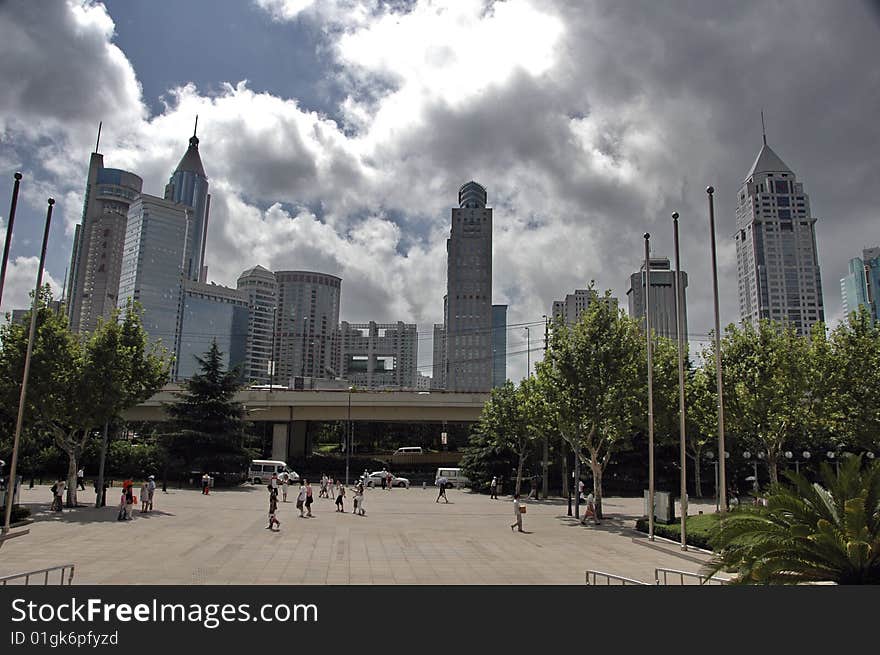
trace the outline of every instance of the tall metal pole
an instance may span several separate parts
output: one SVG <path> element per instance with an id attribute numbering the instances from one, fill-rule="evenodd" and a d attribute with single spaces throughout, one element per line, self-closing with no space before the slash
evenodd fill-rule
<path id="1" fill-rule="evenodd" d="M 548 433 L 545 431 L 543 439 L 543 456 L 542 479 L 542 492 L 545 499 L 548 497 L 548 492 L 549 482 L 548 478 L 549 458 L 549 440 Z M 544 353 L 546 358 L 549 325 L 548 321 L 548 317 L 544 315 L 545 328 L 544 341 Z"/>
<path id="2" fill-rule="evenodd" d="M 722 367 L 719 304 L 714 212 L 714 188 L 710 185 L 706 190 L 708 195 L 711 245 L 714 303 L 715 333 L 715 352 L 718 414 L 718 431 L 719 501 L 719 511 L 726 512 L 727 508 L 726 480 L 725 443 L 722 385 Z"/>
<path id="3" fill-rule="evenodd" d="M 2 262 L 2 266 L 0 266 L 0 304 L 2 304 L 2 296 L 10 251 L 11 241 L 19 191 L 20 183 L 23 175 L 19 172 L 14 172 L 14 181 L 11 204 L 8 220 Z"/>
<path id="4" fill-rule="evenodd" d="M 654 431 L 653 408 L 653 383 L 652 374 L 653 356 L 650 312 L 650 235 L 647 231 L 644 235 L 645 245 L 645 295 L 645 308 L 647 352 L 648 410 L 649 448 L 649 540 L 654 540 Z"/>
<path id="5" fill-rule="evenodd" d="M 352 387 L 348 387 L 348 426 L 346 442 L 346 464 L 345 475 L 346 485 L 349 485 L 349 470 L 351 447 L 352 436 L 351 413 L 351 397 Z"/>
<path id="6" fill-rule="evenodd" d="M 26 402 L 26 395 L 36 329 L 37 315 L 40 304 L 40 295 L 44 265 L 53 209 L 55 202 L 54 198 L 49 198 L 40 260 L 32 305 L 31 318 L 20 396 L 17 418 L 13 441 L 13 445 L 5 510 L 5 515 L 2 533 L 7 534 L 10 528 L 11 513 L 15 489 L 18 451 Z"/>
<path id="7" fill-rule="evenodd" d="M 685 393 L 684 358 L 684 337 L 682 316 L 683 304 L 681 281 L 681 267 L 679 246 L 678 213 L 672 213 L 674 237 L 674 250 L 676 271 L 674 281 L 676 324 L 678 347 L 679 399 L 680 423 L 680 492 L 681 520 L 680 533 L 682 550 L 687 550 L 686 531 L 686 521 L 688 508 L 686 478 L 686 416 Z"/>
<path id="8" fill-rule="evenodd" d="M 271 365 L 269 391 L 272 392 L 275 379 L 276 365 L 276 355 L 275 351 L 276 347 L 277 321 L 277 305 L 273 307 L 272 336 Z"/>

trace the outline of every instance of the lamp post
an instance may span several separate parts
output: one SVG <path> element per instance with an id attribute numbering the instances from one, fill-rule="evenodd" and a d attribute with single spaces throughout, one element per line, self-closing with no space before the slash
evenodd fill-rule
<path id="1" fill-rule="evenodd" d="M 719 453 L 725 453 L 725 441 L 723 407 L 721 346 L 720 339 L 720 323 L 715 232 L 714 209 L 714 188 L 710 186 L 706 189 L 708 196 L 711 245 L 711 251 L 713 282 L 715 331 L 714 339 L 716 366 L 717 402 L 718 410 L 718 445 Z M 724 458 L 719 457 L 720 511 L 726 511 L 727 506 L 726 491 L 726 475 Z"/>
<path id="2" fill-rule="evenodd" d="M 270 367 L 269 375 L 270 373 L 269 391 L 272 392 L 275 378 L 276 360 L 275 347 L 276 349 L 277 319 L 277 306 L 273 306 L 272 311 L 273 311 L 272 328 L 272 341 Z"/>
<path id="3" fill-rule="evenodd" d="M 681 271 L 678 223 L 679 214 L 675 211 L 672 215 L 674 238 L 674 251 L 676 271 L 674 281 L 674 285 L 678 355 L 680 432 L 680 501 L 681 509 L 680 534 L 682 550 L 687 550 L 686 531 L 687 506 L 686 467 L 686 418 L 684 364 L 684 339 L 682 319 L 681 284 L 680 277 Z"/>
<path id="4" fill-rule="evenodd" d="M 827 459 L 834 461 L 836 474 L 839 478 L 839 461 L 836 457 L 835 452 L 830 450 L 826 452 Z"/>
<path id="5" fill-rule="evenodd" d="M 15 492 L 18 452 L 23 423 L 24 413 L 26 406 L 26 397 L 37 322 L 37 316 L 40 306 L 40 293 L 54 203 L 54 198 L 48 198 L 48 203 L 42 247 L 31 310 L 29 333 L 23 369 L 23 373 L 17 417 L 14 433 L 8 484 L 6 496 L 5 515 L 1 533 L 5 536 L 9 533 L 12 507 Z"/>
<path id="6" fill-rule="evenodd" d="M 759 487 L 758 480 L 757 461 L 758 457 L 757 456 L 752 460 L 753 468 L 753 488 L 756 497 Z M 752 453 L 749 451 L 744 451 L 743 454 L 744 459 L 749 460 L 752 458 Z"/>
<path id="7" fill-rule="evenodd" d="M 716 511 L 720 512 L 722 499 L 721 478 L 720 472 L 723 466 L 722 462 L 730 457 L 730 453 L 726 451 L 724 452 L 724 456 L 717 459 L 716 460 L 713 452 L 709 451 L 706 455 L 708 459 L 713 460 L 715 477 L 716 501 Z"/>
<path id="8" fill-rule="evenodd" d="M 346 443 L 346 460 L 345 475 L 346 485 L 349 485 L 349 473 L 350 461 L 351 445 L 353 433 L 351 419 L 351 393 L 354 387 L 350 386 L 348 388 L 348 425 Z"/>
<path id="9" fill-rule="evenodd" d="M 791 461 L 795 454 L 790 451 L 785 451 L 784 455 L 787 460 Z M 805 461 L 811 457 L 811 453 L 805 450 L 801 454 Z M 799 474 L 799 469 L 800 459 L 794 459 L 796 474 Z"/>
<path id="10" fill-rule="evenodd" d="M 647 231 L 644 235 L 645 273 L 645 308 L 647 351 L 648 418 L 649 456 L 649 540 L 654 541 L 654 432 L 653 409 L 652 350 L 652 343 L 650 311 L 650 235 Z"/>

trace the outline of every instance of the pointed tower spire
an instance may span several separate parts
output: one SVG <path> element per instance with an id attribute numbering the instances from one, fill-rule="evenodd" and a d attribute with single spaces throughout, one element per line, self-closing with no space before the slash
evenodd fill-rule
<path id="1" fill-rule="evenodd" d="M 195 123 L 194 128 L 193 137 L 196 137 L 197 135 L 198 115 L 199 114 L 196 114 L 195 119 Z"/>
<path id="2" fill-rule="evenodd" d="M 766 131 L 764 119 L 764 113 L 762 109 L 761 114 L 762 130 L 763 144 L 763 145 L 767 145 Z"/>

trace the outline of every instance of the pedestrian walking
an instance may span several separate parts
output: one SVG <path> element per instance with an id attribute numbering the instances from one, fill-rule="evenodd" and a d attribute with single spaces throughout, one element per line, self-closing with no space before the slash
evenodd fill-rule
<path id="1" fill-rule="evenodd" d="M 77 489 L 80 490 L 85 491 L 84 478 L 84 468 L 79 468 L 77 472 Z"/>
<path id="2" fill-rule="evenodd" d="M 336 493 L 336 498 L 335 503 L 337 508 L 336 511 L 339 512 L 344 512 L 345 487 L 341 484 L 337 484 Z"/>
<path id="3" fill-rule="evenodd" d="M 288 472 L 283 472 L 281 478 L 282 502 L 287 502 L 288 493 L 290 482 L 290 476 Z"/>
<path id="4" fill-rule="evenodd" d="M 585 498 L 586 507 L 583 515 L 581 519 L 581 523 L 585 524 L 588 518 L 596 519 L 595 510 L 595 498 L 592 490 Z"/>
<path id="5" fill-rule="evenodd" d="M 307 513 L 307 517 L 312 517 L 312 512 L 311 508 L 313 501 L 313 491 L 311 485 L 307 479 L 305 482 L 305 489 L 306 493 L 305 502 L 305 506 Z"/>
<path id="6" fill-rule="evenodd" d="M 52 486 L 50 489 L 53 495 L 52 503 L 51 507 L 52 511 L 63 512 L 63 496 L 66 486 L 66 482 L 63 478 L 59 478 Z"/>
<path id="7" fill-rule="evenodd" d="M 141 513 L 145 513 L 148 509 L 149 499 L 149 486 L 148 481 L 144 481 L 140 490 L 140 496 L 141 510 L 140 508 Z"/>
<path id="8" fill-rule="evenodd" d="M 393 485 L 393 475 L 390 471 L 387 474 L 387 489 L 391 489 Z"/>
<path id="9" fill-rule="evenodd" d="M 126 520 L 126 514 L 125 510 L 126 500 L 126 492 L 124 487 L 121 491 L 119 506 L 118 510 L 117 521 L 122 521 Z"/>
<path id="10" fill-rule="evenodd" d="M 490 499 L 497 499 L 497 489 L 498 485 L 497 476 L 493 476 L 490 485 Z"/>
<path id="11" fill-rule="evenodd" d="M 202 477 L 202 495 L 209 495 L 209 492 L 211 479 L 208 473 L 206 471 Z"/>
<path id="12" fill-rule="evenodd" d="M 303 483 L 301 483 L 296 503 L 296 507 L 300 510 L 300 517 L 304 517 L 306 493 Z"/>
<path id="13" fill-rule="evenodd" d="M 132 520 L 132 515 L 134 503 L 133 481 L 129 480 L 125 480 L 123 484 L 123 493 L 125 500 L 125 520 Z"/>
<path id="14" fill-rule="evenodd" d="M 153 507 L 154 495 L 156 489 L 155 476 L 151 474 L 148 478 L 148 507 L 147 511 L 153 511 Z"/>
<path id="15" fill-rule="evenodd" d="M 446 488 L 448 481 L 446 477 L 441 477 L 438 479 L 439 493 L 437 498 L 434 503 L 439 503 L 440 498 L 443 498 L 446 503 L 448 503 L 448 499 L 446 495 Z"/>
<path id="16" fill-rule="evenodd" d="M 361 516 L 365 515 L 364 503 L 365 499 L 365 492 L 363 483 L 359 483 L 357 487 L 356 496 L 356 513 Z"/>
<path id="17" fill-rule="evenodd" d="M 523 526 L 522 515 L 525 510 L 525 506 L 519 501 L 520 495 L 518 494 L 514 494 L 513 503 L 513 507 L 516 521 L 510 526 L 512 531 L 516 528 L 519 532 L 523 532 Z"/>
<path id="18" fill-rule="evenodd" d="M 267 528 L 274 531 L 276 526 L 280 527 L 280 521 L 276 518 L 277 506 L 277 491 L 273 493 L 270 489 L 269 498 L 269 523 Z"/>

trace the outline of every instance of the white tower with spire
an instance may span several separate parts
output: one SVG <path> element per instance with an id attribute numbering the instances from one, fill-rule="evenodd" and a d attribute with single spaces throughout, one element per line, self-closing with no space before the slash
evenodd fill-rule
<path id="1" fill-rule="evenodd" d="M 741 322 L 756 325 L 761 318 L 794 324 L 799 334 L 808 334 L 813 323 L 824 322 L 824 308 L 815 232 L 816 218 L 811 215 L 809 198 L 795 174 L 768 145 L 764 130 L 762 148 L 739 190 L 736 215 L 737 230 L 735 235 Z"/>

